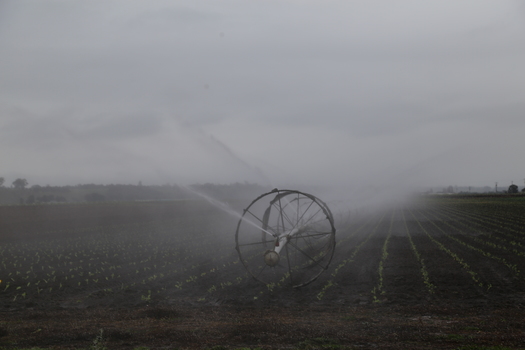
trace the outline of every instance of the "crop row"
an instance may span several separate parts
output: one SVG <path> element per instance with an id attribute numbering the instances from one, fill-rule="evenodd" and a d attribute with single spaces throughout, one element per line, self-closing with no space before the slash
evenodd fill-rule
<path id="1" fill-rule="evenodd" d="M 379 226 L 369 227 L 361 234 L 362 240 L 343 252 L 336 252 L 343 256 L 332 268 L 332 278 L 319 288 L 318 299 L 326 298 L 329 293 L 340 293 L 344 287 L 338 286 L 338 281 L 347 281 L 348 276 L 355 276 L 356 267 L 351 264 L 360 263 L 375 269 L 373 275 L 369 297 L 371 301 L 385 300 L 398 288 L 391 283 L 399 278 L 388 274 L 397 269 L 386 269 L 396 263 L 390 260 L 393 252 L 390 243 L 393 235 L 397 237 L 398 247 L 408 246 L 413 256 L 413 267 L 405 266 L 406 269 L 419 270 L 420 280 L 429 295 L 434 295 L 438 289 L 442 297 L 446 291 L 445 285 L 449 284 L 448 280 L 457 280 L 458 276 L 465 275 L 464 279 L 456 282 L 466 287 L 470 284 L 473 290 L 483 296 L 496 284 L 503 288 L 521 288 L 521 270 L 524 266 L 524 253 L 522 241 L 525 237 L 521 218 L 517 216 L 505 217 L 509 206 L 502 205 L 492 205 L 494 215 L 490 216 L 480 214 L 479 206 L 490 206 L 491 203 L 476 203 L 461 207 L 445 200 L 441 202 L 431 201 L 413 203 L 403 208 L 398 208 L 398 214 L 391 213 L 390 226 L 381 228 L 382 232 L 376 232 Z M 362 247 L 374 236 L 383 237 L 381 242 L 374 240 L 377 247 L 373 250 L 368 249 L 368 260 L 356 259 Z"/>
<path id="2" fill-rule="evenodd" d="M 72 289 L 89 291 L 122 289 L 138 284 L 147 284 L 167 277 L 180 276 L 173 283 L 180 288 L 187 281 L 192 281 L 204 274 L 215 271 L 225 266 L 216 250 L 225 247 L 226 241 L 209 235 L 210 230 L 209 223 L 215 223 L 214 228 L 219 230 L 216 220 L 190 220 L 178 218 L 169 222 L 112 226 L 94 229 L 91 234 L 59 239 L 50 239 L 31 242 L 22 242 L 2 244 L 0 248 L 0 265 L 3 271 L 1 289 L 2 293 L 14 294 L 14 298 L 45 293 L 66 292 Z"/>
<path id="3" fill-rule="evenodd" d="M 290 275 L 285 272 L 277 283 L 257 288 L 240 262 L 234 247 L 235 219 L 224 214 L 210 212 L 205 215 L 180 215 L 172 218 L 139 223 L 134 222 L 80 227 L 34 235 L 32 240 L 12 240 L 0 242 L 0 298 L 16 300 L 49 296 L 63 298 L 80 293 L 87 295 L 120 293 L 130 289 L 139 290 L 144 300 L 181 293 L 203 301 L 243 293 L 247 299 L 287 292 Z M 525 289 L 525 280 L 521 273 L 525 267 L 525 219 L 517 214 L 525 207 L 521 202 L 511 205 L 503 201 L 460 199 L 452 198 L 426 199 L 365 215 L 350 218 L 346 227 L 337 230 L 335 255 L 330 266 L 318 280 L 308 287 L 317 302 L 324 302 L 342 297 L 366 299 L 372 302 L 381 302 L 403 295 L 415 298 L 444 298 L 451 289 L 462 288 L 481 297 L 498 289 Z M 255 249 L 245 260 L 261 259 L 262 252 Z"/>

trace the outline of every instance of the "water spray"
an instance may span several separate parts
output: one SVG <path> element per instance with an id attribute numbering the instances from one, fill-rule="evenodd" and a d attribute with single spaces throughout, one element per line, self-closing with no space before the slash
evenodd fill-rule
<path id="1" fill-rule="evenodd" d="M 188 186 L 182 185 L 183 188 L 196 195 L 204 199 L 215 207 L 230 215 L 245 221 L 247 223 L 261 230 L 269 235 L 273 236 L 272 232 L 269 232 L 262 228 L 254 222 L 246 218 L 227 204 L 201 192 L 194 189 Z"/>

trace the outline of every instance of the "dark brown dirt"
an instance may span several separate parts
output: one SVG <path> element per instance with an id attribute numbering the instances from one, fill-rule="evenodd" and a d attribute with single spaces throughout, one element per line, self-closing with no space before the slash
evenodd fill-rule
<path id="1" fill-rule="evenodd" d="M 132 349 L 143 346 L 152 349 L 180 348 L 184 349 L 227 348 L 302 349 L 484 349 L 525 348 L 525 287 L 521 276 L 510 273 L 506 267 L 484 256 L 451 243 L 427 221 L 422 224 L 433 236 L 460 256 L 477 274 L 478 282 L 474 281 L 468 271 L 433 243 L 422 231 L 416 221 L 407 219 L 406 224 L 429 272 L 430 281 L 436 288 L 434 294 L 429 292 L 422 279 L 420 264 L 413 253 L 405 228 L 405 221 L 398 214 L 393 221 L 385 220 L 373 231 L 377 221 L 372 221 L 360 235 L 352 236 L 352 230 L 338 232 L 338 247 L 330 269 L 312 284 L 300 289 L 294 289 L 283 286 L 271 290 L 247 277 L 232 248 L 217 261 L 204 255 L 188 262 L 188 272 L 182 277 L 199 276 L 196 282 L 187 282 L 183 289 L 173 286 L 181 277 L 167 276 L 145 284 L 128 284 L 126 288 L 109 292 L 104 289 L 69 288 L 57 292 L 14 298 L 13 294 L 0 292 L 0 349 L 39 347 L 61 349 L 90 348 L 96 340 L 109 349 Z M 383 244 L 390 229 L 388 259 L 384 260 L 384 293 L 375 301 L 370 291 L 378 284 L 378 270 Z M 44 218 L 39 218 L 24 224 L 23 238 L 47 239 L 39 235 L 38 226 Z M 124 224 L 127 219 L 126 213 L 112 207 L 108 225 Z M 4 227 L 15 227 L 22 216 L 11 208 L 8 214 L 16 219 L 9 223 L 4 222 Z M 132 211 L 134 219 L 143 222 L 151 216 L 141 214 L 135 207 Z M 69 217 L 71 227 L 82 224 L 84 219 Z M 366 242 L 351 260 L 347 261 L 353 251 L 367 237 Z M 9 242 L 21 238 L 11 232 L 3 237 Z M 520 258 L 515 261 L 521 271 L 525 271 L 525 261 Z M 334 282 L 321 299 L 318 295 L 329 282 Z M 67 228 L 53 232 L 53 239 L 68 232 Z M 344 268 L 334 276 L 335 267 L 346 261 Z M 46 219 L 45 227 L 53 229 L 53 220 Z M 218 272 L 209 272 L 215 265 L 220 267 Z M 61 215 L 56 214 L 56 222 L 61 222 Z M 362 226 L 359 221 L 353 228 Z M 154 291 L 150 299 L 148 291 Z"/>
<path id="2" fill-rule="evenodd" d="M 90 347 L 98 336 L 102 335 L 103 345 L 111 349 L 131 349 L 141 346 L 152 348 L 182 348 L 195 349 L 212 348 L 219 345 L 234 348 L 244 347 L 276 349 L 297 348 L 307 349 L 322 348 L 397 349 L 454 349 L 464 346 L 499 346 L 519 348 L 524 346 L 525 328 L 523 321 L 523 311 L 519 309 L 485 308 L 464 308 L 460 305 L 429 305 L 414 306 L 358 306 L 334 308 L 309 306 L 276 308 L 272 307 L 238 307 L 229 305 L 193 307 L 180 305 L 166 306 L 145 306 L 128 309 L 108 309 L 102 308 L 55 310 L 30 310 L 1 312 L 0 343 L 3 348 L 38 347 L 65 349 Z"/>

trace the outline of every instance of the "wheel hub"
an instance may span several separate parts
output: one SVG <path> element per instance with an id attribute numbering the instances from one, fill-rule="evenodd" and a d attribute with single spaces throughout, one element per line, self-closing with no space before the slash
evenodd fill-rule
<path id="1" fill-rule="evenodd" d="M 271 267 L 272 267 L 276 266 L 279 262 L 280 258 L 278 253 L 274 251 L 269 250 L 265 252 L 264 256 L 264 260 L 267 265 Z"/>

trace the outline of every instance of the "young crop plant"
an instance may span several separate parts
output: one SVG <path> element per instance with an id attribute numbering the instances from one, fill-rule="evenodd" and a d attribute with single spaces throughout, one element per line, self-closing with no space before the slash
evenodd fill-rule
<path id="1" fill-rule="evenodd" d="M 479 243 L 497 249 L 511 252 L 520 257 L 525 257 L 525 235 L 519 230 L 511 228 L 508 221 L 504 222 L 485 217 L 479 217 L 463 213 L 459 214 L 453 211 L 451 215 L 452 215 L 470 218 L 469 220 L 458 221 L 458 224 L 469 230 L 474 226 L 478 227 L 481 232 L 477 237 L 469 237 Z M 493 241 L 499 242 L 495 244 Z M 490 233 L 485 231 L 490 230 Z M 446 211 L 450 213 L 451 211 Z"/>
<path id="2" fill-rule="evenodd" d="M 480 279 L 477 273 L 473 271 L 467 263 L 459 256 L 433 237 L 433 236 L 429 234 L 427 230 L 425 229 L 421 223 L 416 217 L 413 212 L 409 211 L 421 229 L 430 240 L 441 250 L 446 253 L 451 257 L 459 264 L 460 264 L 465 271 L 469 274 L 472 279 L 479 287 L 483 287 L 484 283 Z"/>
<path id="3" fill-rule="evenodd" d="M 390 239 L 392 233 L 392 229 L 394 218 L 395 210 L 393 210 L 390 220 L 390 224 L 387 236 L 383 244 L 382 249 L 382 254 L 381 259 L 379 263 L 378 270 L 378 282 L 376 286 L 372 290 L 372 295 L 374 303 L 380 302 L 379 295 L 383 295 L 386 293 L 383 288 L 383 275 L 384 263 L 388 256 L 388 243 Z"/>
<path id="4" fill-rule="evenodd" d="M 429 274 L 425 264 L 424 259 L 422 259 L 420 254 L 415 244 L 414 243 L 407 224 L 405 215 L 403 209 L 402 213 L 403 221 L 405 228 L 410 244 L 412 250 L 420 266 L 420 271 L 425 285 L 427 289 L 430 294 L 434 294 L 436 286 L 430 282 Z"/>
<path id="5" fill-rule="evenodd" d="M 148 294 L 146 295 L 142 295 L 141 298 L 143 301 L 151 301 L 151 290 L 148 290 Z"/>
<path id="6" fill-rule="evenodd" d="M 159 224 L 152 222 L 150 223 L 114 225 L 101 227 L 94 229 L 79 229 L 64 231 L 60 239 L 41 240 L 37 242 L 25 241 L 4 244 L 0 247 L 3 267 L 2 271 L 8 271 L 9 283 L 2 282 L 0 292 L 9 294 L 11 298 L 37 297 L 44 293 L 76 293 L 79 289 L 86 290 L 115 289 L 120 285 L 127 287 L 141 282 L 144 284 L 162 277 L 176 276 L 183 281 L 187 279 L 194 282 L 197 276 L 205 277 L 208 272 L 190 273 L 187 267 L 181 264 L 181 259 L 189 259 L 194 266 L 201 266 L 194 262 L 217 248 L 213 241 L 199 239 L 212 231 L 196 230 L 195 234 L 173 234 L 173 230 L 162 231 L 155 228 Z M 180 220 L 173 224 L 167 221 L 166 228 L 172 225 L 180 232 L 188 220 Z M 194 219 L 199 223 L 197 215 Z"/>
<path id="7" fill-rule="evenodd" d="M 478 247 L 476 247 L 450 234 L 437 225 L 434 221 L 430 221 L 432 225 L 433 225 L 446 237 L 466 247 L 471 250 L 475 251 L 480 254 L 484 256 L 495 260 L 501 263 L 511 270 L 515 275 L 519 275 L 520 271 L 515 264 L 511 264 L 504 258 L 495 255 Z M 442 223 L 462 234 L 463 237 L 468 237 L 465 233 L 452 225 L 446 221 Z M 479 243 L 487 245 L 494 247 L 486 242 L 475 237 L 469 237 L 471 239 Z M 505 250 L 506 248 L 498 246 L 494 248 L 499 248 Z"/>

